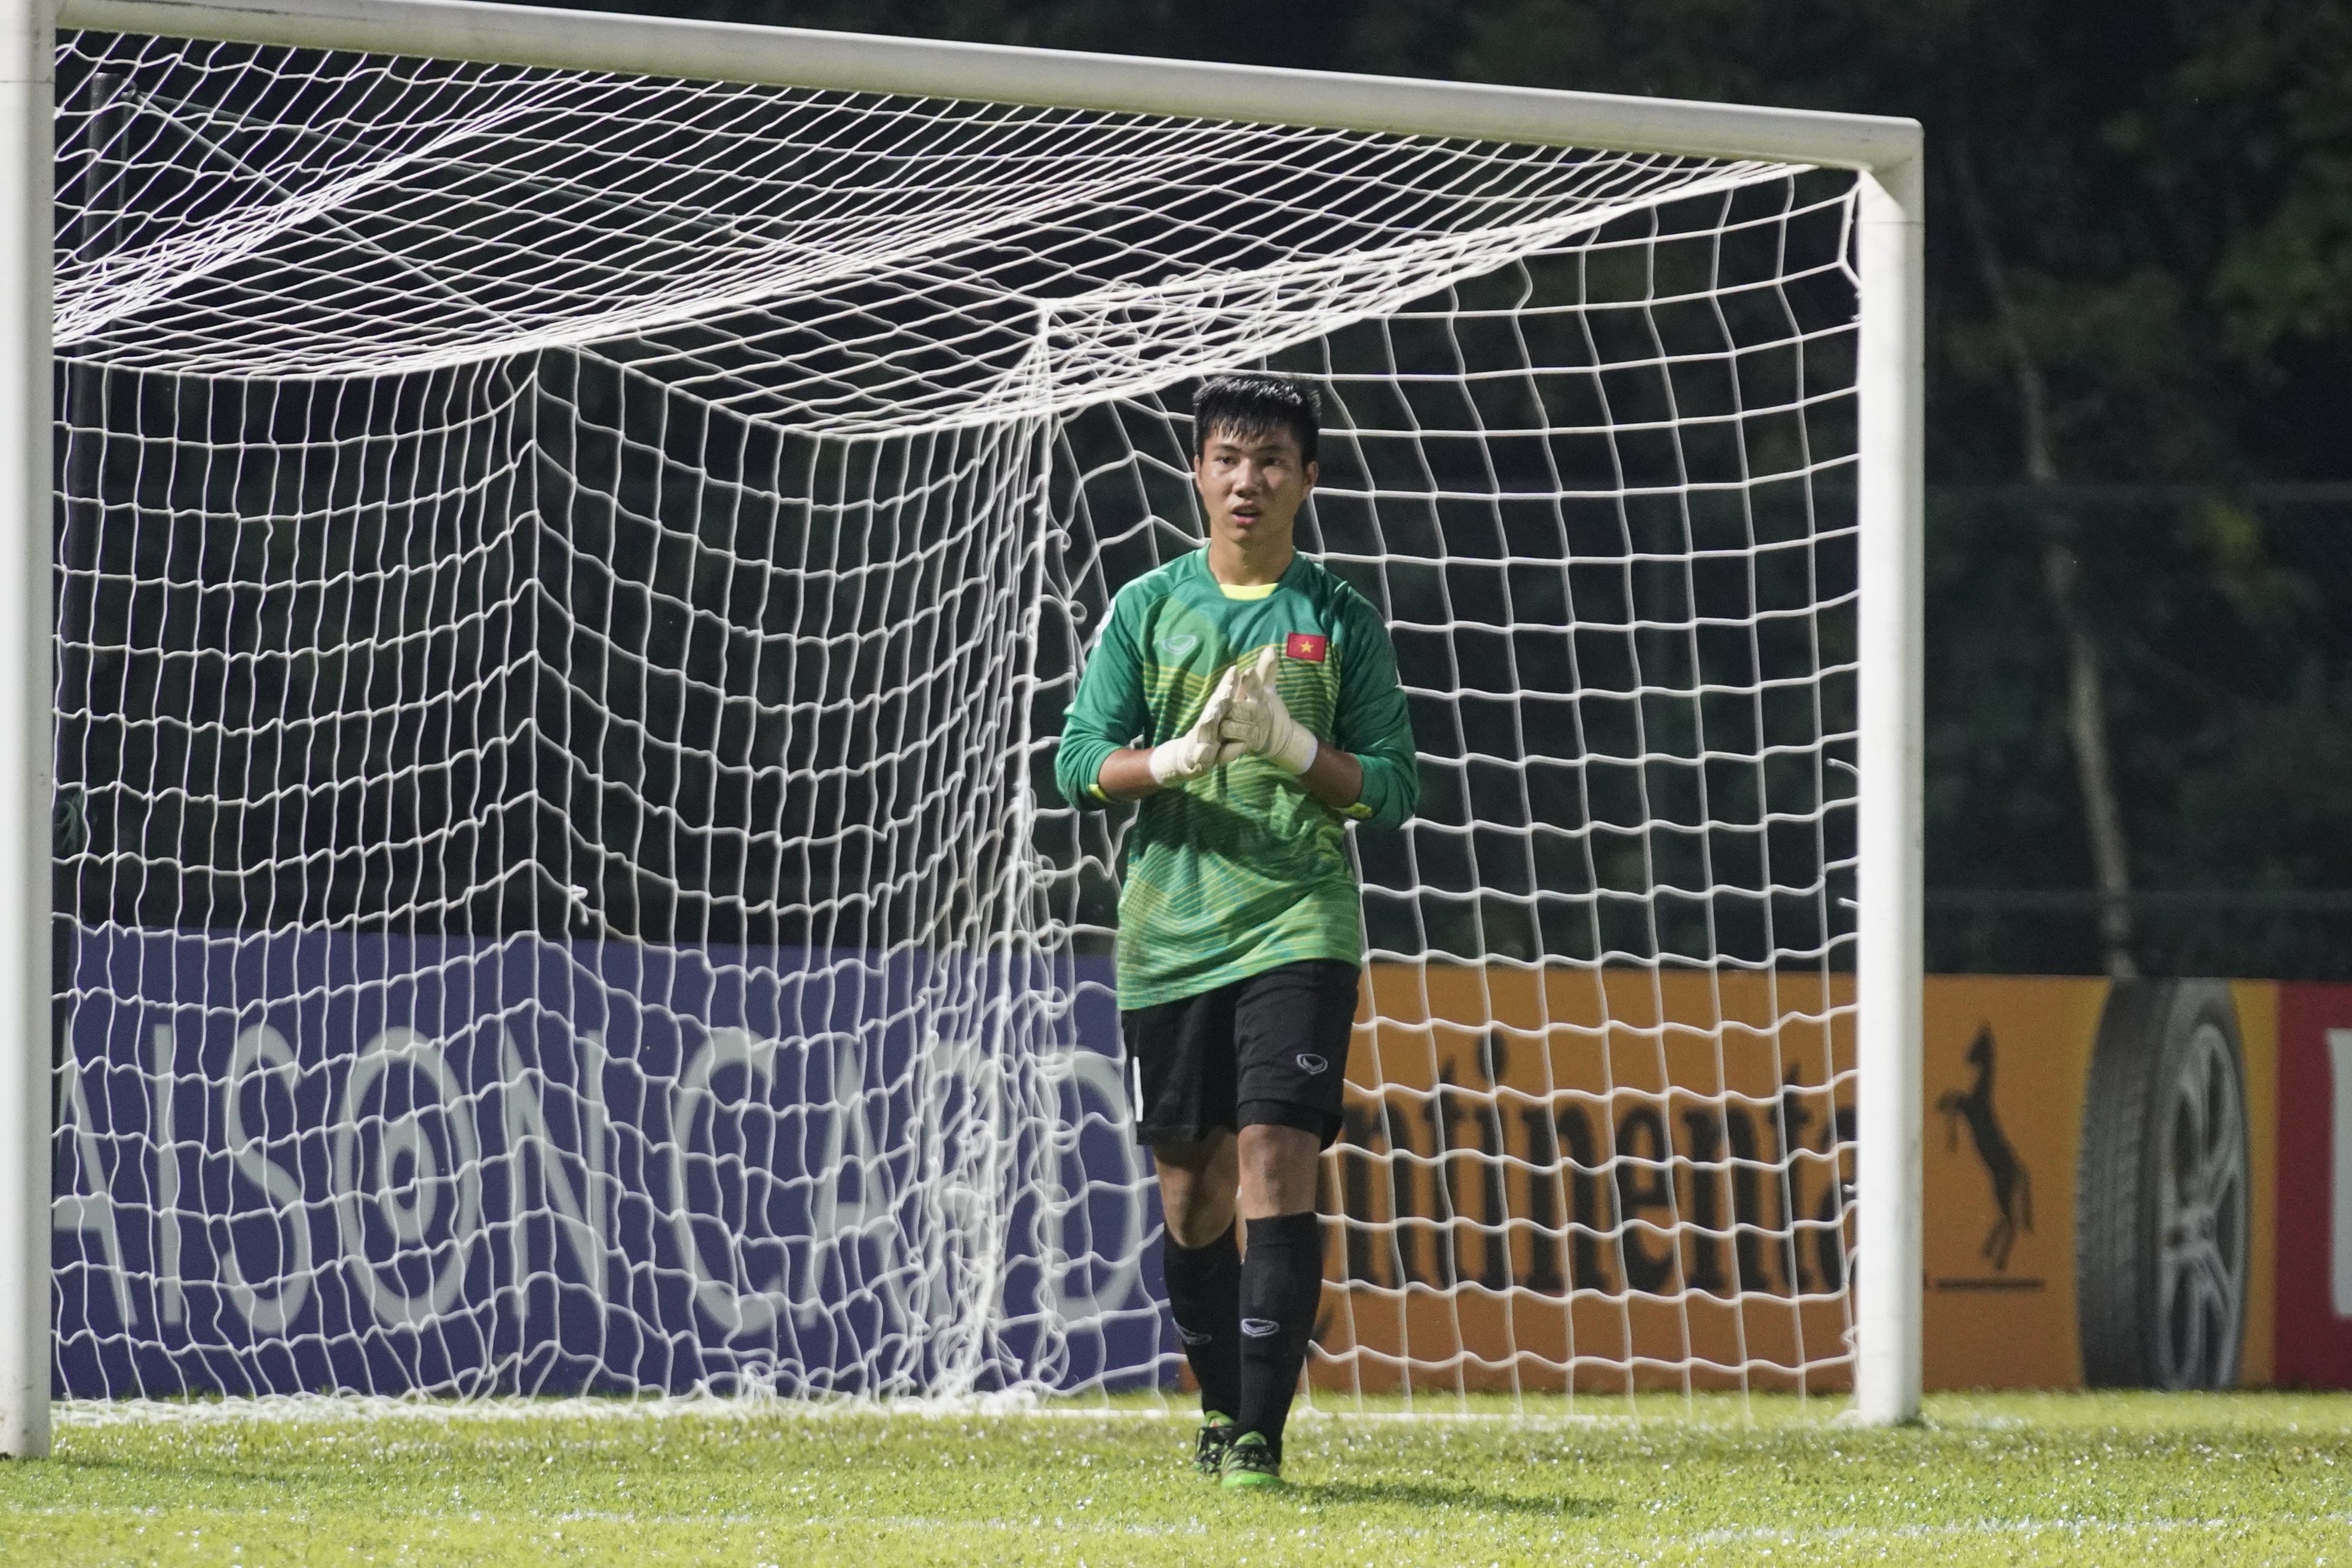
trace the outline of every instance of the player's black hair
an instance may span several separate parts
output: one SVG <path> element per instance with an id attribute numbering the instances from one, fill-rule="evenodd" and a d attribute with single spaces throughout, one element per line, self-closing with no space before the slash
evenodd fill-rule
<path id="1" fill-rule="evenodd" d="M 1260 437 L 1283 429 L 1295 436 L 1303 461 L 1317 461 L 1320 403 L 1312 388 L 1286 378 L 1263 373 L 1240 373 L 1209 377 L 1202 383 L 1193 398 L 1193 447 L 1196 461 L 1203 455 L 1210 432 L 1220 429 L 1243 437 Z"/>

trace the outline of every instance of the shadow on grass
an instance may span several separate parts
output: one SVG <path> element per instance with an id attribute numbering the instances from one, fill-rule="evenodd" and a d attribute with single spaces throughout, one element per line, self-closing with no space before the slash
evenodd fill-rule
<path id="1" fill-rule="evenodd" d="M 1594 1518 L 1612 1512 L 1617 1505 L 1613 1500 L 1584 1498 L 1567 1495 L 1542 1499 L 1486 1490 L 1474 1487 L 1398 1480 L 1369 1482 L 1339 1481 L 1304 1484 L 1296 1489 L 1315 1501 L 1350 1504 L 1398 1504 L 1418 1509 L 1446 1507 L 1464 1511 L 1555 1518 Z"/>

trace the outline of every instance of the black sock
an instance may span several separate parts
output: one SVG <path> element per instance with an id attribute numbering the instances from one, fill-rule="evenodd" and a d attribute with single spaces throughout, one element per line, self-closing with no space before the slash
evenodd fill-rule
<path id="1" fill-rule="evenodd" d="M 1238 1425 L 1243 1432 L 1256 1432 L 1279 1452 L 1283 1430 L 1314 1328 L 1322 1286 L 1322 1245 L 1318 1215 L 1307 1213 L 1247 1221 L 1247 1255 L 1241 1272 L 1241 1389 Z"/>
<path id="2" fill-rule="evenodd" d="M 1185 1247 L 1163 1232 L 1163 1274 L 1178 1334 L 1202 1394 L 1203 1410 L 1233 1417 L 1240 1403 L 1242 1377 L 1238 1332 L 1242 1262 L 1236 1248 L 1234 1230 L 1230 1226 L 1223 1235 L 1201 1248 Z"/>

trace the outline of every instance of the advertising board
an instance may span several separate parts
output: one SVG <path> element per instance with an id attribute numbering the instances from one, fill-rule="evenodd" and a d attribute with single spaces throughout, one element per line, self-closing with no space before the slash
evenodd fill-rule
<path id="1" fill-rule="evenodd" d="M 1366 1001 L 1379 1020 L 1360 1029 L 1325 1212 L 1335 1216 L 1315 1375 L 1327 1384 L 1378 1391 L 1400 1386 L 1412 1363 L 1417 1383 L 1475 1388 L 1612 1387 L 1679 1380 L 1696 1360 L 1700 1382 L 1837 1387 L 1843 1373 L 1818 1366 L 1844 1344 L 1853 1063 L 1851 977 L 1843 976 L 1386 965 L 1371 969 Z"/>
<path id="2" fill-rule="evenodd" d="M 1002 1066 L 940 1053 L 926 1034 L 1001 1038 L 1043 988 L 1009 985 L 1002 972 L 908 954 L 665 948 L 613 942 L 417 940 L 321 932 L 244 938 L 85 930 L 76 946 L 53 1212 L 60 1394 L 444 1389 L 457 1392 L 917 1388 L 931 1380 L 941 1336 L 908 1330 L 957 1313 L 933 1283 L 961 1247 L 1002 1247 L 1003 1342 L 986 1348 L 1071 1383 L 1156 1377 L 1163 1333 L 1149 1239 L 1157 1218 L 1137 1197 L 1149 1165 L 1129 1139 L 1106 962 L 1069 989 L 1077 1048 L 1034 1063 L 1024 1089 L 1053 1112 L 1023 1149 L 988 1152 L 978 1179 L 956 1180 L 959 1152 L 929 1135 Z M 1023 1194 L 984 1180 L 1018 1159 L 1038 1178 Z"/>
<path id="3" fill-rule="evenodd" d="M 2352 1388 L 2352 985 L 2289 984 L 2279 988 L 2278 1058 L 2281 1082 L 2293 1088 L 2280 1096 L 2278 1129 L 2279 1228 L 2275 1380 L 2291 1387 Z"/>
<path id="4" fill-rule="evenodd" d="M 1029 1096 L 1042 1114 L 998 1208 L 943 1210 L 914 1170 L 984 1068 L 940 1057 L 938 1029 L 1013 1016 L 1039 988 L 921 956 L 297 933 L 263 939 L 92 930 L 78 935 L 59 1091 L 55 1233 L 61 1393 L 319 1390 L 877 1389 L 926 1384 L 940 1253 L 1001 1236 L 1000 1352 L 1070 1386 L 1161 1382 L 1180 1365 L 1160 1300 L 1149 1156 L 1132 1145 L 1107 961 L 1083 960 Z M 1830 1390 L 1843 1385 L 1853 1081 L 1849 977 L 1383 964 L 1369 972 L 1340 1139 L 1326 1162 L 1327 1289 L 1312 1376 L 1357 1389 L 1714 1384 Z M 2063 1387 L 2093 1383 L 2352 1384 L 2352 986 L 1936 975 L 1927 982 L 1924 1097 L 1926 1380 L 1929 1387 Z"/>

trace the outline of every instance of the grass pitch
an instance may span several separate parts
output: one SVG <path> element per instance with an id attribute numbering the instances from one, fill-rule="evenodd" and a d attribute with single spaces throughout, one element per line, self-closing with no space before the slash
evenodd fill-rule
<path id="1" fill-rule="evenodd" d="M 173 1417 L 68 1416 L 52 1460 L 0 1464 L 0 1562 L 8 1564 L 1249 1564 L 1375 1565 L 1548 1563 L 2352 1563 L 2352 1395 L 2121 1395 L 1940 1396 L 1917 1428 L 1881 1433 L 1835 1425 L 1836 1401 L 1644 1398 L 1638 1419 L 1580 1400 L 1580 1416 L 1304 1415 L 1291 1427 L 1285 1493 L 1228 1494 L 1187 1472 L 1191 1421 L 1135 1409 L 1002 1415 L 556 1407 L 260 1416 L 213 1409 Z"/>

